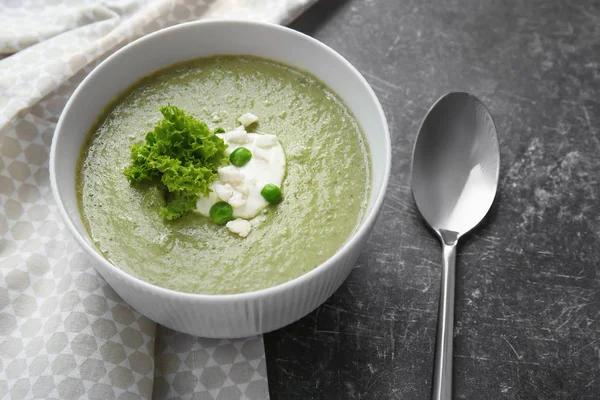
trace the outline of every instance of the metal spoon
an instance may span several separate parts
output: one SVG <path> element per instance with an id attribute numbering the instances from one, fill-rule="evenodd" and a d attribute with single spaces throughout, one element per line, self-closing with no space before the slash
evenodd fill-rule
<path id="1" fill-rule="evenodd" d="M 449 93 L 438 100 L 428 112 L 419 131 L 413 153 L 412 166 L 412 188 L 414 199 L 421 214 L 441 240 L 443 251 L 442 276 L 437 330 L 432 399 L 437 400 L 449 400 L 452 396 L 452 381 L 454 306 L 456 248 L 458 239 L 477 225 L 486 215 L 494 200 L 498 185 L 500 157 L 496 129 L 490 113 L 480 100 L 467 93 Z"/>

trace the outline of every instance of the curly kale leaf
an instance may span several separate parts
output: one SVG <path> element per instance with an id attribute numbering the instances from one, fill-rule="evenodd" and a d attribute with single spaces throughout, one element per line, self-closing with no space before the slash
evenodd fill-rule
<path id="1" fill-rule="evenodd" d="M 132 161 L 128 168 L 124 170 L 124 174 L 131 183 L 135 183 L 149 180 L 160 179 L 168 191 L 166 206 L 160 211 L 160 215 L 169 220 L 177 219 L 187 212 L 195 209 L 198 196 L 208 196 L 210 191 L 209 186 L 217 177 L 217 168 L 227 162 L 225 151 L 227 146 L 222 139 L 214 134 L 221 131 L 217 128 L 213 133 L 205 123 L 201 122 L 177 107 L 169 105 L 160 109 L 163 118 L 155 127 L 153 131 L 147 133 L 145 143 L 132 146 L 131 151 Z"/>

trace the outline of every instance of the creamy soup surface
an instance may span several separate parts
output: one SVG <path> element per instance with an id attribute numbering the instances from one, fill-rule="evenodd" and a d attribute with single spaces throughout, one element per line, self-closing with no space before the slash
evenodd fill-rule
<path id="1" fill-rule="evenodd" d="M 311 75 L 272 61 L 246 56 L 221 56 L 194 60 L 171 66 L 142 79 L 111 103 L 91 131 L 80 158 L 77 179 L 80 211 L 92 241 L 107 259 L 125 271 L 155 285 L 184 292 L 210 294 L 239 293 L 267 288 L 295 278 L 311 270 L 332 256 L 357 229 L 365 213 L 370 189 L 370 158 L 363 134 L 353 115 L 335 94 Z M 228 132 L 240 125 L 237 118 L 249 112 L 259 117 L 258 123 L 250 126 L 247 131 L 276 135 L 285 151 L 286 169 L 282 187 L 283 199 L 277 204 L 268 206 L 252 223 L 252 232 L 246 237 L 241 237 L 196 212 L 190 212 L 175 221 L 166 221 L 156 212 L 165 203 L 164 190 L 158 182 L 130 184 L 123 173 L 131 161 L 130 148 L 144 139 L 162 117 L 158 109 L 169 104 L 177 106 L 212 128 L 222 127 Z"/>

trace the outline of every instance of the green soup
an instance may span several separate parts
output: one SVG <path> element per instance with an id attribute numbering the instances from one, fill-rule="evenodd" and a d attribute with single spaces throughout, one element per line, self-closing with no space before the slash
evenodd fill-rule
<path id="1" fill-rule="evenodd" d="M 111 104 L 90 133 L 80 158 L 77 179 L 81 215 L 95 245 L 109 261 L 131 274 L 156 285 L 184 292 L 211 294 L 240 293 L 274 286 L 306 273 L 333 255 L 353 233 L 362 220 L 370 189 L 370 160 L 362 132 L 350 111 L 332 91 L 312 76 L 276 62 L 246 56 L 224 56 L 196 60 L 174 65 L 141 79 Z M 243 238 L 193 211 L 174 221 L 166 221 L 157 214 L 165 200 L 159 185 L 152 183 L 131 185 L 122 173 L 130 162 L 130 146 L 144 140 L 145 136 L 162 117 L 157 110 L 167 104 L 176 105 L 213 128 L 221 125 L 227 132 L 239 125 L 236 121 L 240 115 L 250 112 L 260 117 L 258 125 L 250 130 L 277 135 L 286 153 L 287 169 L 282 188 L 283 200 L 276 205 L 270 205 L 247 237 Z"/>

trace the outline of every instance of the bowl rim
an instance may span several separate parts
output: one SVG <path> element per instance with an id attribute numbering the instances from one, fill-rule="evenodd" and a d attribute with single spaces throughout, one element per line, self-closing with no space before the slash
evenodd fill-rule
<path id="1" fill-rule="evenodd" d="M 316 39 L 288 27 L 272 23 L 237 19 L 226 20 L 203 20 L 187 22 L 162 29 L 141 37 L 131 42 L 110 55 L 93 69 L 76 88 L 64 107 L 56 126 L 50 150 L 49 165 L 49 172 L 51 187 L 56 204 L 63 221 L 80 246 L 97 262 L 101 263 L 120 278 L 128 281 L 130 285 L 140 287 L 148 291 L 170 297 L 179 297 L 183 300 L 195 300 L 215 302 L 220 304 L 259 298 L 265 296 L 273 296 L 303 285 L 326 270 L 332 268 L 352 248 L 356 246 L 360 237 L 368 233 L 368 227 L 374 223 L 383 202 L 387 188 L 391 169 L 391 140 L 388 124 L 382 107 L 374 91 L 362 74 L 348 61 L 333 49 Z M 101 68 L 111 60 L 121 55 L 140 43 L 151 40 L 155 37 L 173 31 L 184 29 L 197 25 L 206 26 L 225 24 L 236 24 L 271 29 L 277 34 L 282 32 L 290 34 L 313 43 L 345 65 L 366 89 L 377 110 L 377 116 L 381 121 L 384 129 L 385 164 L 382 185 L 374 200 L 373 207 L 365 216 L 352 236 L 329 258 L 311 270 L 297 277 L 273 286 L 248 292 L 225 294 L 209 294 L 182 292 L 153 284 L 126 272 L 100 255 L 96 249 L 77 230 L 65 208 L 58 188 L 54 165 L 57 159 L 57 138 L 63 130 L 64 118 L 88 81 L 91 81 Z"/>

